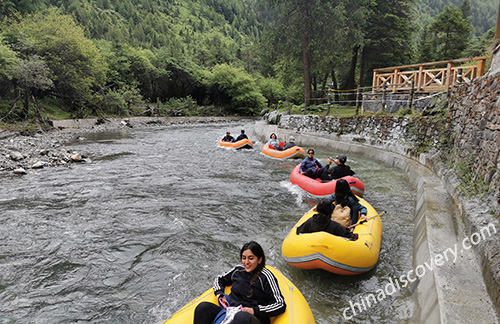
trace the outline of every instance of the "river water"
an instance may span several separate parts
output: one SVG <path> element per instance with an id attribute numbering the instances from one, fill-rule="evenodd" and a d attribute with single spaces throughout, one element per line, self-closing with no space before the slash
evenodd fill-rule
<path id="1" fill-rule="evenodd" d="M 363 156 L 349 155 L 348 162 L 366 186 L 365 198 L 378 211 L 388 211 L 383 217 L 384 229 L 379 264 L 367 274 L 351 277 L 338 276 L 321 270 L 300 270 L 287 265 L 281 257 L 281 245 L 286 234 L 315 201 L 289 182 L 289 174 L 298 161 L 279 161 L 260 154 L 262 143 L 257 142 L 253 150 L 236 151 L 217 147 L 217 141 L 228 130 L 236 136 L 243 127 L 252 140 L 254 123 L 249 121 L 229 124 L 205 124 L 125 129 L 105 133 L 81 134 L 84 138 L 67 145 L 67 149 L 87 153 L 92 163 L 38 170 L 33 174 L 21 177 L 11 174 L 0 174 L 0 323 L 161 323 L 186 303 L 210 287 L 215 276 L 239 263 L 239 250 L 246 241 L 255 240 L 264 247 L 269 265 L 277 267 L 299 288 L 307 300 L 318 323 L 411 323 L 413 304 L 409 287 L 399 290 L 348 320 L 341 313 L 353 303 L 386 287 L 388 283 L 411 269 L 414 200 L 415 194 L 402 173 Z M 337 153 L 316 147 L 316 157 L 324 162 L 328 156 Z"/>

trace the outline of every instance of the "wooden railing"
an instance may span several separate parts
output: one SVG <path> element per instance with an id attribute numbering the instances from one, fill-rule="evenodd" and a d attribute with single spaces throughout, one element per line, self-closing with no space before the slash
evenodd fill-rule
<path id="1" fill-rule="evenodd" d="M 446 61 L 432 62 L 402 66 L 374 69 L 373 80 L 373 92 L 381 90 L 386 90 L 395 92 L 400 91 L 407 91 L 411 89 L 424 92 L 435 92 L 446 91 L 455 84 L 461 82 L 467 82 L 484 74 L 486 61 L 492 57 L 490 56 L 479 57 Z"/>

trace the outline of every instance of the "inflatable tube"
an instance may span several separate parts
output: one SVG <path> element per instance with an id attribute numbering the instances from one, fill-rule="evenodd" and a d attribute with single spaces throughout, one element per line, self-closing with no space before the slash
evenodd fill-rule
<path id="1" fill-rule="evenodd" d="M 298 185 L 302 189 L 314 196 L 319 197 L 325 197 L 330 195 L 335 192 L 336 180 L 325 182 L 321 182 L 321 179 L 313 179 L 304 175 L 300 174 L 299 170 L 300 166 L 299 163 L 292 171 L 290 175 L 290 183 Z M 360 197 L 363 197 L 365 189 L 364 184 L 358 179 L 351 176 L 347 176 L 342 178 L 348 182 L 351 189 L 353 193 Z"/>
<path id="2" fill-rule="evenodd" d="M 305 158 L 306 155 L 304 149 L 298 146 L 295 146 L 285 150 L 281 151 L 276 150 L 269 148 L 269 144 L 264 144 L 264 145 L 261 152 L 262 153 L 273 158 L 280 159 L 288 159 Z"/>
<path id="3" fill-rule="evenodd" d="M 358 233 L 359 237 L 357 241 L 351 241 L 343 237 L 336 236 L 325 232 L 319 232 L 296 235 L 296 228 L 316 213 L 314 207 L 301 218 L 291 230 L 283 241 L 282 248 L 282 254 L 287 263 L 295 267 L 303 269 L 322 269 L 340 275 L 354 275 L 364 273 L 374 268 L 377 262 L 379 257 L 382 235 L 382 222 L 380 217 L 376 217 L 362 224 L 355 227 L 354 233 Z M 363 199 L 360 199 L 360 203 L 368 209 L 367 218 L 378 215 L 374 208 Z"/>
<path id="4" fill-rule="evenodd" d="M 242 139 L 242 140 L 235 142 L 225 142 L 221 140 L 219 140 L 219 146 L 224 147 L 229 147 L 237 149 L 237 150 L 242 149 L 249 149 L 253 148 L 253 142 L 248 139 Z"/>
<path id="5" fill-rule="evenodd" d="M 266 266 L 274 275 L 277 278 L 279 287 L 287 305 L 285 313 L 271 318 L 271 324 L 314 324 L 315 322 L 312 312 L 306 300 L 296 286 L 278 270 L 270 266 Z M 213 292 L 213 288 L 210 288 L 204 293 L 190 302 L 173 315 L 163 324 L 182 324 L 193 323 L 194 310 L 199 303 L 203 301 L 206 301 L 218 304 Z M 226 287 L 225 293 L 230 294 L 230 287 Z"/>

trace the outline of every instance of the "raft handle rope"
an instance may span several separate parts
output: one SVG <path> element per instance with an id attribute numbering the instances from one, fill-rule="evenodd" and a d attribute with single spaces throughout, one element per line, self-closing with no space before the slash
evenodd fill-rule
<path id="1" fill-rule="evenodd" d="M 383 212 L 378 214 L 374 216 L 372 216 L 366 219 L 359 221 L 359 222 L 348 227 L 348 229 L 350 229 L 357 226 L 367 222 L 368 221 L 377 217 L 379 217 L 387 213 L 386 212 L 386 211 Z M 372 226 L 373 228 L 373 224 L 372 222 Z M 371 233 L 371 228 L 370 231 Z"/>

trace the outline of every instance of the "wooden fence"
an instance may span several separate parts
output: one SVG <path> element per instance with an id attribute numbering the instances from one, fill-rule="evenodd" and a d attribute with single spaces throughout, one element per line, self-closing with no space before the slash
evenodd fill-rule
<path id="1" fill-rule="evenodd" d="M 484 74 L 485 70 L 486 60 L 491 59 L 491 56 L 479 57 L 446 61 L 432 62 L 394 67 L 374 69 L 372 91 L 388 90 L 393 92 L 414 90 L 428 93 L 435 92 L 446 91 L 451 87 L 457 83 L 469 81 Z"/>

